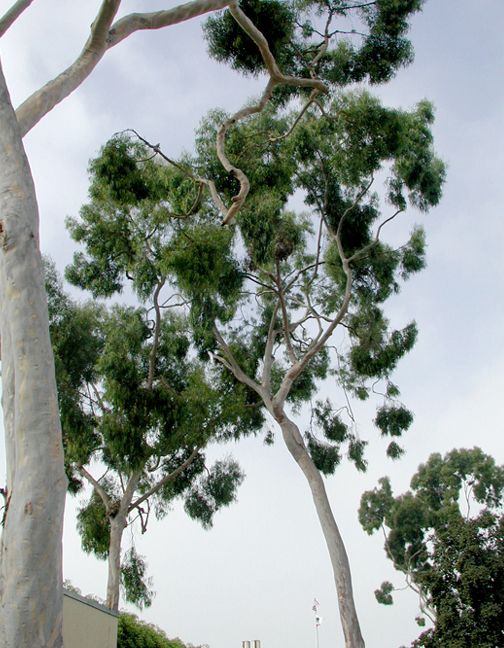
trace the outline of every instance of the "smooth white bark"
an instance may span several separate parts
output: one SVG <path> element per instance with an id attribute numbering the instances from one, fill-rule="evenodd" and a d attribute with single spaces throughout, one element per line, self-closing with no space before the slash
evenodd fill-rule
<path id="1" fill-rule="evenodd" d="M 289 451 L 303 472 L 309 485 L 319 520 L 330 556 L 337 593 L 341 621 L 345 639 L 345 648 L 364 648 L 365 644 L 361 633 L 353 596 L 350 565 L 344 543 L 335 520 L 327 495 L 322 476 L 310 457 L 298 428 L 283 412 L 277 411 L 275 416 L 281 428 L 284 441 Z"/>
<path id="2" fill-rule="evenodd" d="M 112 24 L 122 0 L 103 0 L 101 7 L 91 27 L 90 35 L 81 52 L 74 62 L 65 70 L 34 93 L 15 110 L 23 137 L 49 112 L 75 90 L 92 72 L 107 50 L 116 45 L 136 31 L 160 29 L 226 7 L 229 0 L 197 0 L 166 10 L 150 13 L 141 13 L 129 14 Z"/>
<path id="3" fill-rule="evenodd" d="M 0 552 L 0 647 L 5 648 L 59 648 L 62 644 L 62 556 L 61 543 L 66 484 L 52 349 L 49 337 L 49 327 L 42 260 L 39 249 L 38 212 L 34 188 L 19 129 L 2 73 L 0 68 L 0 325 L 3 351 L 2 370 L 4 420 L 6 433 L 7 475 L 7 498 Z"/>
<path id="4" fill-rule="evenodd" d="M 107 607 L 113 610 L 118 610 L 119 604 L 120 587 L 121 565 L 121 545 L 123 532 L 127 525 L 127 520 L 130 507 L 132 500 L 140 478 L 140 471 L 132 475 L 129 481 L 117 511 L 112 514 L 108 510 L 110 517 L 110 541 L 108 561 L 108 569 L 107 598 L 106 603 Z"/>

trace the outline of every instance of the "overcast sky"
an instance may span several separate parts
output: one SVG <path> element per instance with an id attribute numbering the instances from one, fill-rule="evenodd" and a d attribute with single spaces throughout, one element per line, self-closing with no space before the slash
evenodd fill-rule
<path id="1" fill-rule="evenodd" d="M 417 345 L 395 373 L 405 404 L 415 412 L 415 423 L 403 440 L 407 455 L 396 463 L 385 458 L 385 447 L 372 423 L 373 407 L 357 409 L 359 432 L 368 443 L 369 473 L 359 475 L 351 465 L 343 465 L 326 484 L 350 556 L 358 611 L 366 644 L 371 648 L 394 648 L 412 641 L 419 633 L 415 595 L 405 592 L 396 594 L 396 604 L 389 609 L 377 604 L 372 593 L 384 579 L 403 584 L 384 555 L 381 536 L 368 537 L 359 527 L 356 512 L 362 491 L 374 487 L 379 477 L 389 474 L 396 494 L 405 490 L 416 467 L 432 453 L 477 445 L 504 464 L 504 346 L 501 339 L 504 321 L 503 200 L 504 150 L 504 3 L 500 0 L 428 0 L 422 13 L 415 18 L 411 34 L 416 53 L 415 62 L 379 93 L 390 106 L 410 107 L 423 98 L 431 99 L 437 107 L 434 131 L 437 151 L 450 167 L 442 205 L 427 216 L 412 212 L 406 216 L 408 227 L 417 220 L 426 226 L 428 242 L 428 268 L 406 284 L 402 293 L 391 302 L 388 312 L 396 328 L 416 318 L 420 333 Z M 240 648 L 242 640 L 261 639 L 262 648 L 313 648 L 316 644 L 312 598 L 317 597 L 324 620 L 319 632 L 320 648 L 344 646 L 329 558 L 304 478 L 279 440 L 274 447 L 264 447 L 260 439 L 249 439 L 230 449 L 248 474 L 236 504 L 217 515 L 213 531 L 206 532 L 177 509 L 160 523 L 152 523 L 145 537 L 134 536 L 138 552 L 146 555 L 157 595 L 151 608 L 141 615 L 187 642 L 209 644 L 211 648 Z M 192 145 L 194 129 L 209 108 L 236 109 L 264 83 L 245 79 L 208 60 L 198 23 L 192 22 L 155 33 L 136 34 L 108 53 L 90 78 L 47 117 L 24 139 L 39 197 L 42 250 L 52 256 L 61 272 L 75 249 L 64 228 L 65 215 L 76 215 L 87 194 L 86 163 L 113 133 L 132 126 L 173 157 Z M 3 65 L 14 106 L 73 61 L 85 41 L 99 1 L 36 0 L 0 42 Z M 106 564 L 83 554 L 75 531 L 74 502 L 68 502 L 64 543 L 64 576 L 84 592 L 105 598 Z M 124 12 L 168 8 L 161 0 L 124 0 Z M 12 1 L 0 0 L 1 15 Z"/>

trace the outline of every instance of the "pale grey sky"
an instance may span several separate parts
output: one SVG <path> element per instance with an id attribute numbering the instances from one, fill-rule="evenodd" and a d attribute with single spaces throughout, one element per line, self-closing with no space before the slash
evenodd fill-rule
<path id="1" fill-rule="evenodd" d="M 351 559 L 358 610 L 366 643 L 371 648 L 396 648 L 418 636 L 415 595 L 408 593 L 396 594 L 396 604 L 389 609 L 375 603 L 373 591 L 384 579 L 403 584 L 384 555 L 380 536 L 368 537 L 359 526 L 356 515 L 360 494 L 387 473 L 397 494 L 407 488 L 410 477 L 431 452 L 478 445 L 504 464 L 504 342 L 504 258 L 503 179 L 504 171 L 504 3 L 500 0 L 429 0 L 410 31 L 417 55 L 414 63 L 379 93 L 389 105 L 408 107 L 425 97 L 436 103 L 435 146 L 450 168 L 441 206 L 426 216 L 410 212 L 407 225 L 419 221 L 426 226 L 428 242 L 428 269 L 409 282 L 388 308 L 393 325 L 400 326 L 415 318 L 420 332 L 418 344 L 395 372 L 405 404 L 415 412 L 415 423 L 404 439 L 407 456 L 395 463 L 385 458 L 385 446 L 371 422 L 374 408 L 356 408 L 360 435 L 368 441 L 369 473 L 361 475 L 345 464 L 326 484 Z M 262 648 L 315 648 L 313 597 L 321 603 L 320 648 L 343 647 L 330 561 L 303 476 L 280 442 L 268 449 L 257 439 L 250 439 L 230 448 L 248 473 L 237 504 L 218 514 L 213 531 L 205 532 L 178 509 L 135 539 L 138 551 L 146 555 L 157 593 L 152 608 L 141 615 L 188 642 L 209 644 L 211 648 L 240 648 L 242 640 L 261 639 Z M 62 271 L 74 248 L 63 226 L 65 215 L 75 215 L 87 194 L 86 163 L 112 133 L 131 126 L 172 155 L 192 146 L 194 129 L 209 108 L 234 109 L 262 88 L 262 82 L 244 79 L 207 59 L 199 25 L 193 22 L 155 33 L 137 34 L 108 53 L 90 78 L 28 134 L 25 141 L 40 202 L 42 246 Z M 36 0 L 0 43 L 2 62 L 15 106 L 75 58 L 85 40 L 99 1 Z M 69 501 L 64 542 L 64 575 L 84 592 L 105 597 L 106 564 L 83 554 L 74 527 L 74 504 Z M 124 12 L 167 8 L 162 0 L 124 0 Z M 0 0 L 0 14 L 9 7 L 10 1 Z"/>

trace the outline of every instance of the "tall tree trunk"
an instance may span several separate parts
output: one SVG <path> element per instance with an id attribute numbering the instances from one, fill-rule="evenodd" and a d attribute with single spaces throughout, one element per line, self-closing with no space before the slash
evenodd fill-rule
<path id="1" fill-rule="evenodd" d="M 50 339 L 43 266 L 39 249 L 38 212 L 31 172 L 24 152 L 19 129 L 0 67 L 0 326 L 2 346 L 2 375 L 7 467 L 7 496 L 0 550 L 0 647 L 5 648 L 59 648 L 62 644 L 62 549 L 61 544 L 66 486 L 53 357 Z"/>
<path id="2" fill-rule="evenodd" d="M 121 548 L 122 536 L 127 524 L 127 519 L 129 512 L 131 503 L 142 472 L 136 472 L 131 476 L 117 511 L 110 519 L 110 540 L 108 560 L 108 573 L 106 606 L 112 610 L 118 610 L 119 604 L 121 565 Z"/>
<path id="3" fill-rule="evenodd" d="M 284 441 L 289 451 L 302 470 L 309 484 L 332 564 L 337 593 L 341 621 L 345 639 L 345 648 L 364 648 L 365 644 L 361 633 L 353 596 L 350 566 L 345 547 L 329 503 L 322 476 L 310 457 L 298 428 L 283 412 L 279 412 L 274 415 L 281 428 Z"/>
<path id="4" fill-rule="evenodd" d="M 126 525 L 126 515 L 119 513 L 111 519 L 110 532 L 110 542 L 108 560 L 108 569 L 107 592 L 106 606 L 112 610 L 118 610 L 120 589 L 121 547 L 122 536 Z"/>

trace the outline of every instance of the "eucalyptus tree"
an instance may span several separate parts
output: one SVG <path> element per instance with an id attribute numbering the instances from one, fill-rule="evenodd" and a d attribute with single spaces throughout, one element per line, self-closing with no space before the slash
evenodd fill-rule
<path id="1" fill-rule="evenodd" d="M 426 618 L 433 627 L 427 630 L 413 643 L 414 647 L 438 648 L 445 646 L 464 648 L 502 645 L 504 636 L 504 517 L 502 508 L 504 491 L 504 467 L 496 465 L 494 459 L 477 448 L 451 451 L 443 457 L 437 453 L 431 455 L 426 463 L 421 465 L 411 481 L 411 490 L 394 498 L 389 478 L 381 478 L 378 487 L 362 495 L 359 517 L 362 527 L 370 534 L 382 529 L 385 539 L 384 550 L 397 571 L 403 574 L 408 587 L 418 594 L 421 615 L 416 619 L 420 626 L 425 626 Z M 386 580 L 375 593 L 378 601 L 386 605 L 392 605 L 394 586 Z"/>
<path id="2" fill-rule="evenodd" d="M 423 230 L 417 225 L 402 246 L 394 248 L 380 239 L 409 203 L 424 212 L 438 203 L 444 178 L 444 165 L 434 154 L 431 135 L 432 107 L 424 101 L 411 112 L 384 108 L 366 92 L 338 94 L 314 107 L 281 116 L 267 110 L 238 127 L 229 138 L 228 149 L 246 170 L 254 191 L 237 218 L 243 240 L 241 264 L 246 282 L 240 320 L 228 323 L 210 318 L 212 299 L 207 290 L 203 299 L 197 280 L 190 288 L 192 319 L 206 349 L 223 369 L 222 384 L 246 384 L 258 405 L 277 422 L 286 446 L 308 481 L 332 562 L 346 646 L 364 646 L 353 600 L 350 570 L 345 549 L 325 491 L 323 476 L 334 473 L 344 446 L 359 470 L 365 470 L 364 443 L 357 434 L 351 420 L 343 416 L 349 396 L 365 399 L 383 383 L 384 400 L 374 419 L 382 434 L 391 436 L 388 455 L 398 457 L 402 451 L 395 439 L 412 423 L 412 415 L 398 400 L 399 390 L 389 379 L 400 358 L 413 347 L 417 332 L 413 321 L 400 330 L 391 330 L 385 314 L 385 301 L 399 291 L 400 283 L 425 266 L 425 243 Z M 330 376 L 341 389 L 338 402 L 318 400 L 313 404 L 312 426 L 303 436 L 296 422 L 297 409 L 316 396 L 319 380 Z M 217 164 L 209 143 L 222 115 L 212 115 L 203 126 L 198 141 L 199 163 L 205 172 Z M 309 212 L 297 215 L 289 207 L 288 198 L 302 189 Z M 217 186 L 222 193 L 233 193 L 233 180 L 223 176 Z M 383 182 L 384 202 L 372 188 L 378 178 Z"/>
<path id="3" fill-rule="evenodd" d="M 121 544 L 125 529 L 136 520 L 144 533 L 152 510 L 158 519 L 166 515 L 174 498 L 183 497 L 187 513 L 209 529 L 215 512 L 234 501 L 243 475 L 237 463 L 229 457 L 217 461 L 211 469 L 205 468 L 205 449 L 210 444 L 254 432 L 254 417 L 246 406 L 244 393 L 217 390 L 211 386 L 213 372 L 194 357 L 189 323 L 184 313 L 185 303 L 169 284 L 170 242 L 182 232 L 191 236 L 183 222 L 189 217 L 184 206 L 193 204 L 199 193 L 179 170 L 153 163 L 145 148 L 125 138 L 114 138 L 90 166 L 90 201 L 82 207 L 79 218 L 67 221 L 73 238 L 85 244 L 86 253 L 76 253 L 74 263 L 67 268 L 67 277 L 82 288 L 91 290 L 94 298 L 118 297 L 126 282 L 139 299 L 140 305 L 75 304 L 64 292 L 54 267 L 49 267 L 47 277 L 52 342 L 54 350 L 67 473 L 71 492 L 79 492 L 86 481 L 92 488 L 91 498 L 79 509 L 78 524 L 84 550 L 108 561 L 107 607 L 118 610 L 120 582 L 128 600 L 140 606 L 150 605 L 152 595 L 145 577 L 145 564 L 132 546 L 121 563 Z M 215 254 L 230 238 L 228 230 L 212 227 Z M 209 228 L 204 212 L 192 218 L 191 230 Z M 232 261 L 222 257 L 219 267 L 219 278 L 226 272 L 237 275 Z M 230 307 L 236 289 L 220 290 Z M 211 254 L 210 243 L 201 253 Z"/>
<path id="4" fill-rule="evenodd" d="M 0 561 L 0 637 L 4 645 L 61 646 L 62 589 L 61 580 L 61 541 L 65 492 L 62 439 L 58 414 L 53 357 L 48 334 L 49 325 L 40 252 L 38 212 L 32 176 L 22 144 L 22 139 L 43 117 L 81 85 L 108 51 L 137 31 L 159 29 L 227 8 L 208 28 L 211 54 L 244 72 L 265 72 L 268 82 L 260 103 L 243 109 L 222 124 L 215 143 L 221 165 L 239 180 L 239 189 L 231 202 L 225 204 L 215 190 L 213 178 L 204 178 L 226 223 L 233 222 L 249 191 L 249 180 L 240 168 L 231 166 L 225 152 L 225 136 L 233 124 L 252 113 L 261 112 L 272 97 L 281 102 L 298 93 L 312 103 L 330 87 L 361 80 L 387 81 L 399 67 L 412 61 L 412 48 L 406 37 L 409 17 L 421 8 L 424 0 L 378 0 L 362 3 L 355 0 L 328 2 L 304 1 L 295 6 L 283 0 L 243 2 L 244 11 L 235 0 L 197 0 L 166 10 L 119 15 L 121 0 L 102 0 L 91 26 L 87 41 L 71 65 L 31 95 L 13 112 L 4 74 L 0 70 L 0 186 L 2 198 L 0 282 L 4 388 L 3 403 L 6 434 L 7 479 Z M 32 0 L 17 0 L 0 20 L 0 36 L 17 27 L 16 20 L 32 4 Z"/>

